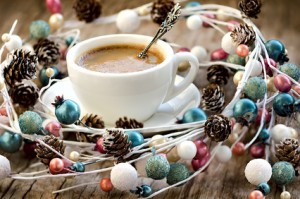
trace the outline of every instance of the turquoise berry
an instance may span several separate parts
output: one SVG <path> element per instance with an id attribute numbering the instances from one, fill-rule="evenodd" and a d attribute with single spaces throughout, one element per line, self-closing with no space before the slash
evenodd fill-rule
<path id="1" fill-rule="evenodd" d="M 249 78 L 245 85 L 243 89 L 243 91 L 247 97 L 254 101 L 260 100 L 264 98 L 264 94 L 265 95 L 267 91 L 267 87 L 265 82 L 262 77 L 252 77 L 250 78 Z"/>
<path id="2" fill-rule="evenodd" d="M 200 121 L 207 120 L 207 116 L 205 112 L 202 109 L 198 108 L 192 108 L 188 110 L 184 113 L 182 120 L 182 123 L 188 123 Z"/>
<path id="3" fill-rule="evenodd" d="M 257 116 L 258 112 L 257 106 L 256 105 L 252 100 L 245 98 L 243 99 L 242 99 L 237 102 L 236 103 L 233 108 L 233 117 L 238 121 L 242 119 L 243 120 L 245 120 L 250 123 L 251 122 L 255 120 Z"/>
<path id="4" fill-rule="evenodd" d="M 175 163 L 170 165 L 170 171 L 168 175 L 167 176 L 167 182 L 170 186 L 171 185 L 175 184 L 186 179 L 190 176 L 189 171 L 185 165 L 181 163 Z"/>
<path id="5" fill-rule="evenodd" d="M 270 58 L 271 58 L 275 61 L 278 62 L 280 62 L 282 58 L 285 53 L 285 47 L 280 41 L 276 40 L 270 40 L 265 43 L 265 45 L 266 49 Z"/>
<path id="6" fill-rule="evenodd" d="M 261 191 L 265 197 L 267 195 L 270 193 L 270 186 L 266 183 L 261 183 L 257 186 L 257 190 Z"/>
<path id="7" fill-rule="evenodd" d="M 144 143 L 144 138 L 142 134 L 140 132 L 136 131 L 125 131 L 125 134 L 129 135 L 128 136 L 128 141 L 131 141 L 131 148 L 138 146 Z"/>
<path id="8" fill-rule="evenodd" d="M 71 167 L 72 170 L 78 172 L 84 172 L 85 170 L 85 165 L 84 164 L 80 162 L 75 162 L 77 163 L 74 163 Z"/>
<path id="9" fill-rule="evenodd" d="M 300 77 L 300 70 L 297 65 L 291 63 L 287 63 L 285 64 L 280 66 L 279 69 L 282 72 L 286 74 L 292 78 L 296 81 L 298 81 Z"/>
<path id="10" fill-rule="evenodd" d="M 297 99 L 294 103 L 294 110 L 298 112 L 300 112 L 300 99 Z"/>
<path id="11" fill-rule="evenodd" d="M 41 82 L 43 86 L 45 86 L 49 83 L 49 79 L 50 79 L 46 74 L 46 72 L 47 68 L 45 67 L 40 71 L 39 76 L 40 82 Z M 59 73 L 59 69 L 58 71 L 57 67 L 53 66 L 51 67 L 54 71 L 54 76 L 51 78 L 56 78 Z"/>
<path id="12" fill-rule="evenodd" d="M 281 161 L 280 162 L 276 162 L 272 167 L 272 180 L 278 185 L 283 186 L 288 184 L 293 181 L 293 180 L 295 177 L 295 170 L 293 166 L 289 162 Z"/>
<path id="13" fill-rule="evenodd" d="M 141 186 L 142 190 L 141 196 L 143 197 L 147 197 L 151 195 L 153 192 L 152 193 L 152 188 L 150 186 L 146 185 L 143 185 Z"/>
<path id="14" fill-rule="evenodd" d="M 35 39 L 40 39 L 48 37 L 48 36 L 50 32 L 50 28 L 49 24 L 45 21 L 41 20 L 36 20 L 38 21 L 33 21 L 30 26 L 30 32 L 31 36 Z"/>
<path id="15" fill-rule="evenodd" d="M 170 165 L 166 158 L 163 157 L 158 155 L 153 155 L 155 156 L 150 157 L 146 163 L 146 165 L 145 169 L 148 177 L 153 179 L 158 180 L 165 178 L 168 174 L 170 170 Z"/>
<path id="16" fill-rule="evenodd" d="M 71 100 L 63 100 L 61 104 L 56 105 L 55 110 L 55 114 L 57 118 L 58 121 L 63 124 L 67 125 L 75 123 L 79 118 L 80 116 L 80 109 L 79 105 L 75 102 Z"/>
<path id="17" fill-rule="evenodd" d="M 0 149 L 8 153 L 13 153 L 18 151 L 22 144 L 22 136 L 18 134 L 6 131 L 1 135 L 0 136 Z"/>
<path id="18" fill-rule="evenodd" d="M 190 1 L 192 2 L 188 2 L 185 6 L 185 8 L 196 7 L 201 5 L 201 3 L 194 1 Z"/>
<path id="19" fill-rule="evenodd" d="M 239 65 L 245 66 L 246 63 L 245 58 L 241 57 L 236 54 L 231 54 L 227 57 L 226 62 L 234 64 Z"/>
<path id="20" fill-rule="evenodd" d="M 259 139 L 263 141 L 264 141 L 268 140 L 270 136 L 270 132 L 267 130 L 269 129 L 263 128 L 260 133 L 259 135 Z"/>
<path id="21" fill-rule="evenodd" d="M 294 108 L 294 104 L 295 100 L 293 96 L 287 93 L 281 93 L 277 95 L 273 101 L 273 108 L 276 114 L 283 117 L 290 116 L 293 112 Z"/>
<path id="22" fill-rule="evenodd" d="M 74 38 L 75 37 L 72 36 L 68 37 L 65 41 L 66 45 L 69 46 L 71 45 L 74 40 Z"/>
<path id="23" fill-rule="evenodd" d="M 36 134 L 40 133 L 42 129 L 42 125 L 43 121 L 39 114 L 35 113 L 37 112 L 29 111 L 27 111 L 20 115 L 19 120 L 20 130 L 21 128 L 22 133 L 29 134 Z"/>

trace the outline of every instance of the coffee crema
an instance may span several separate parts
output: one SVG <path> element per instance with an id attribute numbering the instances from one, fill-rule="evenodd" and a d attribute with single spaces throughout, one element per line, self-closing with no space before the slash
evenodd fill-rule
<path id="1" fill-rule="evenodd" d="M 147 55 L 144 59 L 138 58 L 138 54 L 145 48 L 141 45 L 117 44 L 119 45 L 112 45 L 96 48 L 93 49 L 85 53 L 80 57 L 76 61 L 78 65 L 87 69 L 94 71 L 105 73 L 121 73 L 136 72 L 146 70 L 156 66 L 161 63 L 164 59 L 163 55 L 150 49 L 147 53 Z"/>

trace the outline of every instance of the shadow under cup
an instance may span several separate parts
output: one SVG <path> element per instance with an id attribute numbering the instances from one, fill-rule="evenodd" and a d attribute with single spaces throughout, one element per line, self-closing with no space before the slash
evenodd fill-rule
<path id="1" fill-rule="evenodd" d="M 76 60 L 90 50 L 96 48 L 119 44 L 129 44 L 146 46 L 152 39 L 152 37 L 139 35 L 119 34 L 117 35 L 110 35 L 102 36 L 86 40 L 77 44 L 67 53 L 67 61 L 68 71 L 72 86 L 82 106 L 82 110 L 87 113 L 97 114 L 103 117 L 106 124 L 114 125 L 115 121 L 122 117 L 126 116 L 140 121 L 144 121 L 151 117 L 163 102 L 168 92 L 170 85 L 173 84 L 175 71 L 174 70 L 172 58 L 174 54 L 172 48 L 166 43 L 161 40 L 151 47 L 165 58 L 164 61 L 156 66 L 146 70 L 136 72 L 124 73 L 106 73 L 96 72 L 82 67 L 77 64 Z"/>

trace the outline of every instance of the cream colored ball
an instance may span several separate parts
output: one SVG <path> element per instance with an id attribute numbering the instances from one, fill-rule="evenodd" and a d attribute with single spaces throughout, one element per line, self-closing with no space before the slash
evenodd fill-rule
<path id="1" fill-rule="evenodd" d="M 138 183 L 138 175 L 136 170 L 131 164 L 127 163 L 119 163 L 112 168 L 110 176 L 111 180 L 112 183 L 115 188 L 121 191 L 128 191 L 132 189 L 135 189 Z"/>
<path id="2" fill-rule="evenodd" d="M 1 155 L 0 156 L 0 181 L 4 179 L 9 176 L 11 172 L 11 168 L 9 160 L 5 157 Z"/>
<path id="3" fill-rule="evenodd" d="M 221 43 L 222 49 L 226 52 L 230 54 L 234 54 L 238 45 L 238 44 L 234 42 L 231 36 L 231 32 L 229 32 L 225 34 L 222 39 Z"/>
<path id="4" fill-rule="evenodd" d="M 259 185 L 260 183 L 267 182 L 269 181 L 272 175 L 272 168 L 269 162 L 263 159 L 253 159 L 246 165 L 245 172 L 245 176 L 250 183 L 254 185 Z"/>
<path id="5" fill-rule="evenodd" d="M 49 21 L 48 21 L 51 28 L 51 29 L 55 31 L 56 30 L 62 27 L 63 27 L 64 23 L 64 19 L 63 15 L 59 13 L 54 13 L 56 14 L 52 14 L 49 19 Z"/>
<path id="6" fill-rule="evenodd" d="M 69 156 L 70 160 L 77 162 L 78 161 L 80 157 L 80 153 L 76 151 L 72 151 Z"/>
<path id="7" fill-rule="evenodd" d="M 270 129 L 270 132 L 272 136 L 272 139 L 276 142 L 274 143 L 278 143 L 286 138 L 292 138 L 292 132 L 290 128 L 285 125 L 281 124 L 278 124 L 276 125 Z"/>

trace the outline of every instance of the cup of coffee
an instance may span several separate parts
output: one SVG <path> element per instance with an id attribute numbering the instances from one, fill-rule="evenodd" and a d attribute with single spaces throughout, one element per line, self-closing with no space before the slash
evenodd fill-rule
<path id="1" fill-rule="evenodd" d="M 67 55 L 67 64 L 69 76 L 73 88 L 81 104 L 86 112 L 101 115 L 107 124 L 114 124 L 118 118 L 126 116 L 140 121 L 144 121 L 151 117 L 164 103 L 174 98 L 188 87 L 194 79 L 198 70 L 198 60 L 190 53 L 184 52 L 175 54 L 170 46 L 165 42 L 161 40 L 157 41 L 149 50 L 145 59 L 138 58 L 137 56 L 142 50 L 152 39 L 152 37 L 140 35 L 128 34 L 118 34 L 101 36 L 83 41 L 71 48 Z M 182 61 L 189 61 L 191 66 L 189 71 L 182 81 L 178 85 L 174 83 L 178 66 Z"/>

